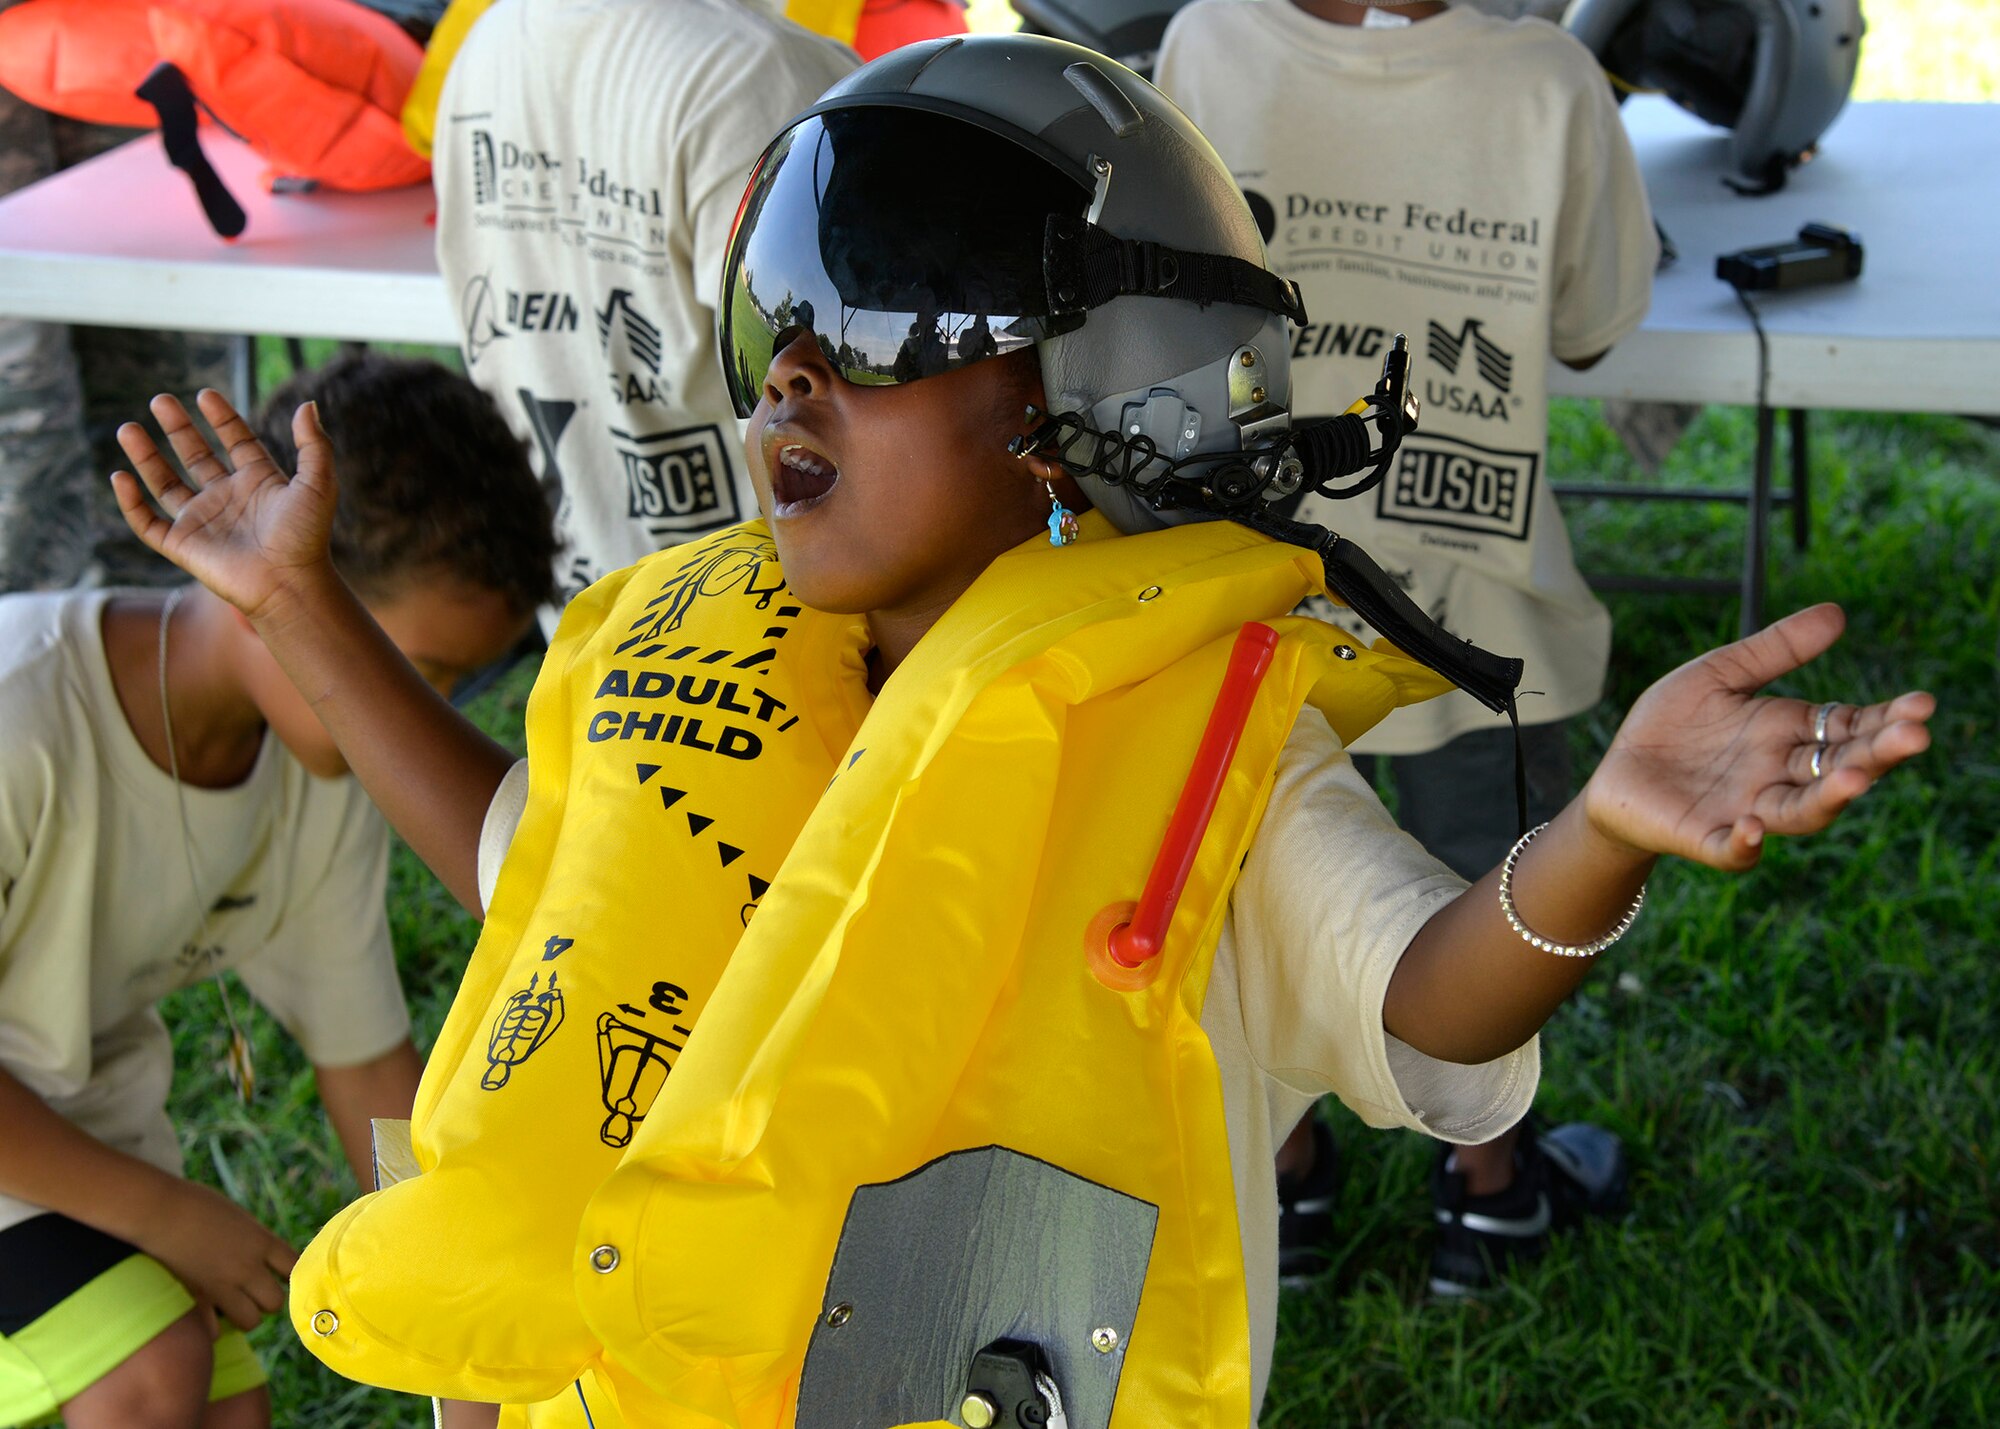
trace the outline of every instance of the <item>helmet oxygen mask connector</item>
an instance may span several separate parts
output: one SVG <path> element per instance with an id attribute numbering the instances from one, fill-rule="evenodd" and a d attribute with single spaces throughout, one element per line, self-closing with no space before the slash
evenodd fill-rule
<path id="1" fill-rule="evenodd" d="M 1268 386 L 1258 383 L 1262 360 L 1253 347 L 1240 348 L 1231 366 L 1230 415 L 1241 431 L 1242 449 L 1174 458 L 1136 424 L 1128 431 L 1099 431 L 1074 412 L 1051 413 L 1030 405 L 1024 414 L 1032 429 L 1009 442 L 1007 450 L 1019 460 L 1035 454 L 1053 459 L 1073 478 L 1094 477 L 1113 487 L 1124 487 L 1157 511 L 1198 511 L 1225 517 L 1294 497 L 1303 491 L 1331 499 L 1349 499 L 1376 488 L 1385 478 L 1403 439 L 1418 428 L 1420 401 L 1410 389 L 1411 362 L 1406 335 L 1395 335 L 1374 390 L 1336 418 L 1292 425 L 1287 411 L 1269 400 Z M 1358 473 L 1366 473 L 1360 481 L 1336 485 Z"/>

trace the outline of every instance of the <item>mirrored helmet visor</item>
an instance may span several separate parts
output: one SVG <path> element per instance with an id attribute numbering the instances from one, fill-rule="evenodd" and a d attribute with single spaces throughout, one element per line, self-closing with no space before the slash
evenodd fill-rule
<path id="1" fill-rule="evenodd" d="M 751 177 L 726 257 L 718 323 L 722 359 L 737 413 L 747 417 L 756 405 L 773 356 L 809 330 L 834 370 L 851 383 L 882 386 L 918 380 L 1025 347 L 1081 323 L 1080 313 L 1052 319 L 1043 266 L 1044 229 L 1049 214 L 1083 215 L 1090 191 L 1030 150 L 967 122 L 908 108 L 871 107 L 834 111 L 802 121 L 772 144 Z"/>

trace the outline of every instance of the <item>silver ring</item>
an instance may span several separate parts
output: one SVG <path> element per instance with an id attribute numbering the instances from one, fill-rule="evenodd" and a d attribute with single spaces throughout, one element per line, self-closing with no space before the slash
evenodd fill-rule
<path id="1" fill-rule="evenodd" d="M 1813 739 L 1823 746 L 1826 742 L 1828 727 L 1832 713 L 1838 706 L 1838 702 L 1831 701 L 1819 706 L 1814 717 Z"/>
<path id="2" fill-rule="evenodd" d="M 1825 743 L 1815 745 L 1813 750 L 1810 763 L 1811 776 L 1816 779 L 1822 775 L 1822 760 L 1827 748 Z"/>

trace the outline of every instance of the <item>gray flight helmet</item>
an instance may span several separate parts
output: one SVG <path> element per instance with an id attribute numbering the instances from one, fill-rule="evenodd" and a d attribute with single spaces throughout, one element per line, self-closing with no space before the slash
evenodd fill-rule
<path id="1" fill-rule="evenodd" d="M 1562 22 L 1624 88 L 1662 90 L 1677 104 L 1710 123 L 1729 130 L 1730 183 L 1743 191 L 1766 192 L 1781 186 L 1789 169 L 1804 161 L 1842 109 L 1852 88 L 1865 26 L 1859 0 L 1572 0 Z"/>
<path id="2" fill-rule="evenodd" d="M 803 118 L 870 105 L 905 108 L 957 119 L 1024 146 L 1089 190 L 1088 222 L 1120 239 L 1146 241 L 1191 254 L 1222 255 L 1267 271 L 1263 239 L 1240 188 L 1207 139 L 1166 96 L 1128 68 L 1080 46 L 1039 35 L 987 35 L 934 40 L 897 49 L 864 66 L 828 90 Z M 1195 301 L 1147 293 L 1118 296 L 1091 308 L 1078 327 L 1035 343 L 1050 411 L 1078 413 L 1097 432 L 1145 433 L 1168 458 L 1242 450 L 1245 427 L 1232 416 L 1231 375 L 1252 348 L 1262 380 L 1257 404 L 1258 430 L 1266 434 L 1288 418 L 1290 339 L 1286 316 L 1228 300 Z M 1080 479 L 1087 496 L 1119 529 L 1131 533 L 1206 517 L 1202 512 L 1157 510 L 1125 488 L 1088 476 Z"/>

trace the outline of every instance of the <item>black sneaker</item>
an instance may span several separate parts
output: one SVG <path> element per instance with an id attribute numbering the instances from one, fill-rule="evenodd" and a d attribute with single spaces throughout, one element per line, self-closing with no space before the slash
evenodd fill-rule
<path id="1" fill-rule="evenodd" d="M 1628 1202 L 1629 1172 L 1621 1140 L 1614 1133 L 1587 1123 L 1570 1123 L 1542 1132 L 1532 1121 L 1515 1146 L 1516 1174 L 1508 1188 L 1487 1196 L 1468 1196 L 1464 1175 L 1448 1170 L 1450 1147 L 1440 1146 L 1433 1171 L 1432 1189 L 1439 1234 L 1433 1253 L 1429 1285 L 1432 1295 L 1454 1298 L 1487 1289 L 1515 1262 L 1536 1259 L 1545 1248 L 1550 1231 L 1566 1228 L 1586 1215 L 1610 1215 L 1622 1211 Z"/>
<path id="2" fill-rule="evenodd" d="M 1334 1236 L 1334 1210 L 1342 1180 L 1343 1170 L 1337 1147 L 1328 1128 L 1314 1116 L 1311 1121 L 1312 1163 L 1303 1175 L 1280 1174 L 1277 1185 L 1279 1198 L 1278 1265 L 1280 1286 L 1300 1289 L 1331 1267 Z"/>

